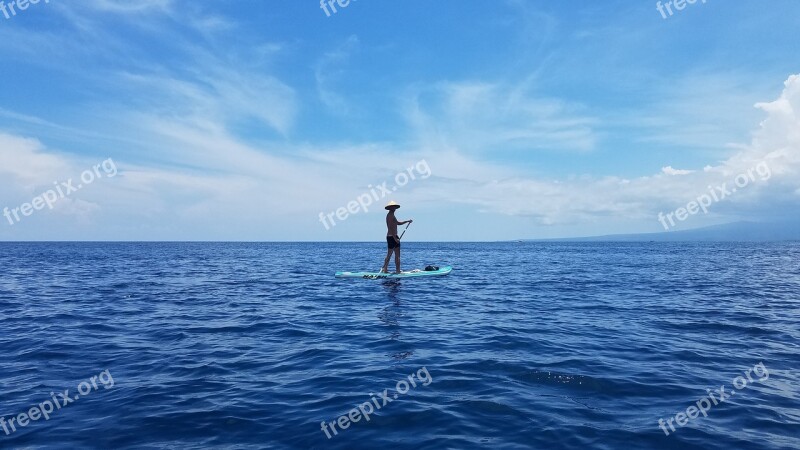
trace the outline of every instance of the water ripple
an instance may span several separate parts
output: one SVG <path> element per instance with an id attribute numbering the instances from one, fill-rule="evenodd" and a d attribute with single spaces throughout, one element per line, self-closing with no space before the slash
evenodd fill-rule
<path id="1" fill-rule="evenodd" d="M 800 449 L 800 376 L 797 365 L 800 348 L 800 244 L 540 243 L 433 244 L 409 242 L 404 248 L 404 265 L 451 264 L 456 268 L 448 277 L 410 280 L 335 280 L 333 271 L 372 268 L 383 258 L 380 244 L 116 243 L 0 243 L 0 349 L 0 413 L 6 420 L 52 397 L 50 392 L 78 392 L 78 385 L 107 369 L 114 377 L 114 387 L 98 389 L 54 414 L 6 436 L 0 427 L 1 448 L 49 448 L 57 441 L 62 448 L 382 448 L 593 448 Z M 657 420 L 671 418 L 723 384 L 733 391 L 733 380 L 761 361 L 769 371 L 768 379 L 756 379 L 730 399 L 666 437 Z M 411 375 L 417 386 L 328 440 L 319 423 L 329 423 L 387 390 L 391 395 Z M 433 380 L 426 385 L 414 378 L 424 366 Z"/>

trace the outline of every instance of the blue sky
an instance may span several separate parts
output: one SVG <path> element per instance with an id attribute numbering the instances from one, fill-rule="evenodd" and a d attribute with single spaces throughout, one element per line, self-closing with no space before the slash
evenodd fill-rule
<path id="1" fill-rule="evenodd" d="M 800 4 L 789 0 L 762 3 L 700 0 L 664 20 L 653 1 L 355 1 L 328 17 L 316 1 L 50 0 L 42 1 L 6 19 L 0 12 L 0 178 L 0 206 L 10 212 L 0 219 L 0 240 L 381 240 L 384 232 L 382 205 L 392 198 L 403 204 L 398 216 L 416 220 L 407 237 L 422 240 L 498 240 L 666 231 L 658 219 L 762 163 L 769 166 L 769 176 L 752 176 L 747 186 L 669 229 L 684 229 L 734 221 L 785 219 L 800 201 L 799 73 L 800 49 L 795 43 Z M 406 170 L 424 161 L 430 171 L 341 221 L 335 211 Z M 25 215 L 18 208 L 108 159 L 113 161 L 114 175 L 97 170 L 91 183 Z M 320 215 L 334 214 L 336 226 L 324 226 Z"/>

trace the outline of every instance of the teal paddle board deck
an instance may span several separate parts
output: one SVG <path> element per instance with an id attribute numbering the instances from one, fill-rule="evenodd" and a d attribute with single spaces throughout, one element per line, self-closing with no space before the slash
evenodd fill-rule
<path id="1" fill-rule="evenodd" d="M 394 273 L 366 272 L 336 272 L 335 277 L 338 278 L 352 278 L 375 279 L 387 279 L 410 278 L 432 276 L 441 276 L 449 274 L 452 270 L 452 266 L 446 266 L 434 271 L 426 271 L 418 269 L 412 271 L 402 272 L 398 274 Z"/>

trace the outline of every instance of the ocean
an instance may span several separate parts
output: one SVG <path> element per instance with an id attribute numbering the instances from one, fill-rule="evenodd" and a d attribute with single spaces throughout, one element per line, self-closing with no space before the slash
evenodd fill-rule
<path id="1" fill-rule="evenodd" d="M 379 270 L 385 255 L 384 243 L 0 243 L 0 448 L 299 449 L 800 449 L 800 243 L 408 243 L 403 250 L 404 270 L 432 264 L 454 266 L 449 276 L 399 280 L 339 280 L 332 275 L 338 270 Z"/>

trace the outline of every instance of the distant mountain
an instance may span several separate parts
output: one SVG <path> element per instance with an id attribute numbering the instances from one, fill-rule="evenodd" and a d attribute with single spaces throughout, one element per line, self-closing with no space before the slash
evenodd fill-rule
<path id="1" fill-rule="evenodd" d="M 565 241 L 582 242 L 615 241 L 619 242 L 630 241 L 682 242 L 693 241 L 705 242 L 720 241 L 785 241 L 800 240 L 800 222 L 767 223 L 737 222 L 688 230 L 657 233 L 625 234 L 574 238 L 534 240 L 538 241 Z"/>

